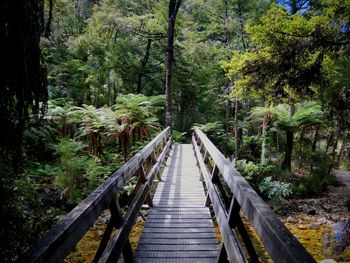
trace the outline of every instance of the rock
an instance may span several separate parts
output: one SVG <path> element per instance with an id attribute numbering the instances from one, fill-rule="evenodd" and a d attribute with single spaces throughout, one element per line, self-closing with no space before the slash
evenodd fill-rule
<path id="1" fill-rule="evenodd" d="M 314 207 L 310 206 L 306 211 L 308 215 L 316 215 L 316 209 Z"/>
<path id="2" fill-rule="evenodd" d="M 331 219 L 335 221 L 338 221 L 340 217 L 339 215 L 331 215 Z"/>
<path id="3" fill-rule="evenodd" d="M 325 204 L 323 205 L 322 206 L 322 207 L 325 211 L 329 213 L 330 211 L 331 213 L 332 207 L 329 205 Z"/>
<path id="4" fill-rule="evenodd" d="M 336 263 L 338 262 L 333 259 L 325 259 L 319 262 L 322 263 Z"/>
<path id="5" fill-rule="evenodd" d="M 290 223 L 297 223 L 297 220 L 291 216 L 290 215 L 287 219 L 287 222 Z"/>
<path id="6" fill-rule="evenodd" d="M 299 211 L 307 211 L 308 207 L 308 205 L 307 204 L 303 204 L 298 206 Z"/>
<path id="7" fill-rule="evenodd" d="M 302 229 L 307 229 L 307 226 L 305 225 L 300 224 L 299 226 L 298 224 L 298 228 L 304 230 Z"/>
<path id="8" fill-rule="evenodd" d="M 303 220 L 302 219 L 298 219 L 298 223 L 301 224 L 303 223 Z"/>
<path id="9" fill-rule="evenodd" d="M 97 232 L 99 238 L 103 236 L 104 232 L 99 230 Z"/>
<path id="10" fill-rule="evenodd" d="M 305 212 L 309 215 L 315 215 L 316 213 L 316 208 L 312 206 L 310 206 L 306 204 L 303 204 L 298 206 L 299 211 Z"/>
<path id="11" fill-rule="evenodd" d="M 320 224 L 314 223 L 310 224 L 309 225 L 310 230 L 311 229 L 315 229 L 315 230 L 320 228 Z"/>
<path id="12" fill-rule="evenodd" d="M 327 219 L 324 217 L 320 218 L 317 220 L 320 224 L 327 224 Z"/>

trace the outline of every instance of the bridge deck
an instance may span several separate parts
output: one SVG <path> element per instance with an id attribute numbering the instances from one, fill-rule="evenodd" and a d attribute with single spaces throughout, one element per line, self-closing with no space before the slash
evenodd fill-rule
<path id="1" fill-rule="evenodd" d="M 168 161 L 162 175 L 162 180 L 158 185 L 153 201 L 153 206 L 150 210 L 135 255 L 135 262 L 215 262 L 218 254 L 218 247 L 213 224 L 211 218 L 209 209 L 205 206 L 205 196 L 203 186 L 199 178 L 200 176 L 193 150 L 192 145 L 188 144 L 182 144 L 180 145 L 174 145 L 173 149 L 170 153 Z"/>

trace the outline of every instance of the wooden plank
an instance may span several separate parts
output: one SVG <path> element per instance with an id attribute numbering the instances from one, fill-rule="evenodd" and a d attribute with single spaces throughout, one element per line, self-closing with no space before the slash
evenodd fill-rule
<path id="1" fill-rule="evenodd" d="M 135 254 L 135 258 L 142 257 L 146 257 L 161 258 L 165 259 L 172 258 L 203 258 L 216 257 L 217 253 L 218 253 L 217 250 L 212 250 L 208 251 L 183 251 L 179 252 L 175 251 L 166 251 L 162 252 L 158 251 L 137 251 Z"/>
<path id="2" fill-rule="evenodd" d="M 249 184 L 236 170 L 233 166 L 204 134 L 200 129 L 194 129 L 197 136 L 203 144 L 213 160 L 218 167 L 225 180 L 238 201 L 243 211 L 261 239 L 266 249 L 275 262 L 294 262 L 298 263 L 305 262 L 317 262 L 312 257 L 300 243 L 283 224 L 276 215 L 270 208 L 258 195 Z"/>
<path id="3" fill-rule="evenodd" d="M 211 258 L 168 258 L 166 259 L 166 263 L 215 263 L 215 258 L 213 257 L 209 257 Z M 138 263 L 163 263 L 165 262 L 163 258 L 146 258 L 139 257 L 133 262 Z"/>
<path id="4" fill-rule="evenodd" d="M 230 262 L 241 262 L 241 263 L 245 262 L 243 251 L 241 246 L 235 233 L 231 228 L 228 222 L 226 211 L 224 205 L 221 201 L 220 197 L 216 190 L 208 171 L 202 158 L 197 145 L 193 143 L 196 154 L 198 160 L 199 166 L 202 171 L 203 176 L 207 186 L 207 190 L 209 194 L 220 230 L 222 237 L 224 245 L 229 249 L 226 252 Z"/>
<path id="5" fill-rule="evenodd" d="M 199 223 L 199 224 L 208 222 L 211 219 L 207 217 L 205 218 L 172 218 L 168 219 L 160 218 L 149 218 L 147 219 L 153 222 L 151 223 L 156 223 L 173 224 L 178 224 L 185 223 L 194 224 Z"/>
<path id="6" fill-rule="evenodd" d="M 135 263 L 142 257 L 142 262 L 151 262 L 161 259 L 165 262 L 172 262 L 171 259 L 180 260 L 185 260 L 190 259 L 190 262 L 196 262 L 199 257 L 201 262 L 211 259 L 207 262 L 214 262 L 218 251 L 217 240 L 215 235 L 214 228 L 209 209 L 204 206 L 204 200 L 205 196 L 202 182 L 199 181 L 199 171 L 196 165 L 195 159 L 191 145 L 175 145 L 173 150 L 170 152 L 167 166 L 164 170 L 162 176 L 162 182 L 159 182 L 153 201 L 154 206 L 149 211 L 148 215 L 135 256 Z"/>
<path id="7" fill-rule="evenodd" d="M 195 228 L 193 227 L 200 228 L 208 228 L 212 227 L 212 223 L 210 222 L 191 223 L 169 223 L 151 222 L 151 220 L 147 225 L 147 227 L 162 228 Z"/>
<path id="8" fill-rule="evenodd" d="M 147 217 L 147 219 L 152 219 L 152 221 L 157 221 L 154 219 L 163 219 L 161 220 L 168 219 L 199 219 L 199 220 L 203 219 L 208 220 L 206 219 L 211 219 L 211 216 L 208 214 L 182 214 L 178 215 L 160 214 L 149 214 Z"/>
<path id="9" fill-rule="evenodd" d="M 137 247 L 138 251 L 163 251 L 161 252 L 170 251 L 178 252 L 177 251 L 181 252 L 186 251 L 216 251 L 217 253 L 218 248 L 217 244 L 147 244 L 149 243 L 144 244 L 143 242 Z M 146 242 L 148 241 L 147 239 Z"/>
<path id="10" fill-rule="evenodd" d="M 209 215 L 209 209 L 205 207 L 199 207 L 194 209 L 190 208 L 183 207 L 177 208 L 172 208 L 174 209 L 169 208 L 153 207 L 152 208 L 149 212 L 150 214 L 153 213 L 208 213 Z"/>
<path id="11" fill-rule="evenodd" d="M 213 232 L 205 232 L 201 233 L 201 232 L 195 234 L 187 231 L 186 233 L 181 233 L 177 231 L 175 233 L 171 232 L 165 233 L 152 232 L 152 233 L 143 232 L 141 238 L 146 239 L 150 238 L 155 239 L 171 239 L 175 238 L 180 239 L 201 239 L 206 238 L 211 239 L 215 236 Z"/>
<path id="12" fill-rule="evenodd" d="M 214 234 L 215 233 L 213 228 L 197 228 L 185 229 L 167 228 L 155 228 L 147 227 L 147 226 L 143 228 L 143 233 L 177 233 L 181 234 L 182 233 L 186 234 L 197 233 L 210 233 Z M 215 238 L 215 235 L 212 235 L 213 238 Z M 195 237 L 197 236 L 192 236 Z"/>
<path id="13" fill-rule="evenodd" d="M 162 245 L 166 244 L 187 245 L 195 245 L 208 244 L 217 245 L 217 240 L 213 238 L 213 239 L 168 239 L 140 239 L 140 242 L 144 244 L 151 245 Z M 216 249 L 217 251 L 217 246 Z"/>

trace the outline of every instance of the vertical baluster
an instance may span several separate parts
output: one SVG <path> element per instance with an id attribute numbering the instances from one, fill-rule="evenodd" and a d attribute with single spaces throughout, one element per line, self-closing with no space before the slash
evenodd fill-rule
<path id="1" fill-rule="evenodd" d="M 111 216 L 110 220 L 107 225 L 103 235 L 98 249 L 96 253 L 93 261 L 98 262 L 104 251 L 107 245 L 112 232 L 114 228 L 118 229 L 122 224 L 123 220 L 118 199 L 117 198 L 111 202 L 109 206 L 110 212 L 111 212 Z M 133 262 L 133 258 L 131 246 L 129 240 L 128 240 L 123 249 L 123 257 L 125 262 L 127 263 L 131 263 Z"/>
<path id="2" fill-rule="evenodd" d="M 237 227 L 238 231 L 239 231 L 246 248 L 248 253 L 250 257 L 250 262 L 260 262 L 259 258 L 257 255 L 254 247 L 247 231 L 241 218 L 239 214 L 240 210 L 240 206 L 236 198 L 234 197 L 233 196 L 231 203 L 228 216 L 229 225 L 233 228 Z"/>

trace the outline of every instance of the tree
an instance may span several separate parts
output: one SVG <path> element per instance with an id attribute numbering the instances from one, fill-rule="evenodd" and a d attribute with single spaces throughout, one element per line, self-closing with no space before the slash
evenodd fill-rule
<path id="1" fill-rule="evenodd" d="M 242 53 L 236 51 L 231 61 L 222 64 L 227 71 L 227 75 L 235 82 L 232 95 L 240 97 L 249 94 L 255 98 L 264 97 L 271 103 L 289 102 L 289 119 L 293 118 L 294 112 L 294 104 L 308 97 L 314 98 L 318 96 L 322 99 L 326 86 L 327 73 L 325 70 L 326 64 L 338 57 L 349 47 L 348 34 L 349 29 L 345 14 L 337 8 L 338 4 L 329 0 L 323 12 L 309 11 L 308 15 L 303 15 L 294 12 L 301 9 L 300 1 L 290 1 L 292 10 L 295 14 L 291 15 L 281 7 L 273 6 L 262 19 L 262 23 L 258 25 L 250 25 L 247 29 L 252 41 L 253 48 Z M 293 129 L 285 129 L 287 139 L 285 159 L 282 166 L 290 170 L 291 156 L 293 145 Z M 339 13 L 334 12 L 335 8 Z"/>
<path id="2" fill-rule="evenodd" d="M 13 237 L 21 234 L 23 222 L 16 205 L 16 196 L 13 191 L 14 183 L 21 171 L 22 151 L 22 138 L 25 127 L 31 114 L 39 118 L 44 111 L 47 99 L 46 74 L 39 43 L 45 28 L 44 19 L 44 0 L 23 0 L 17 1 L 5 0 L 0 2 L 0 29 L 2 48 L 1 55 L 2 59 L 0 71 L 0 119 L 2 127 L 2 135 L 0 139 L 0 168 L 1 172 L 0 181 L 1 217 L 0 222 L 2 229 L 0 233 L 0 258 L 6 262 L 16 257 L 19 244 Z"/>
<path id="3" fill-rule="evenodd" d="M 268 126 L 269 121 L 272 120 L 275 126 L 283 130 L 286 135 L 286 139 L 284 159 L 282 163 L 282 168 L 289 170 L 291 170 L 292 155 L 294 138 L 294 133 L 302 127 L 308 126 L 315 125 L 322 123 L 325 115 L 320 106 L 319 103 L 313 101 L 305 102 L 295 106 L 295 110 L 291 116 L 290 112 L 290 108 L 288 104 L 278 104 L 277 106 L 263 107 L 254 107 L 250 113 L 250 119 L 253 121 L 262 121 L 262 133 L 263 139 L 262 160 L 265 158 L 266 145 L 266 134 Z M 263 165 L 265 162 L 261 161 Z"/>
<path id="4" fill-rule="evenodd" d="M 262 19 L 262 25 L 248 26 L 248 32 L 251 38 L 255 48 L 247 51 L 243 53 L 235 52 L 231 61 L 224 64 L 229 76 L 235 79 L 234 89 L 237 94 L 249 90 L 256 95 L 260 96 L 264 96 L 271 101 L 280 101 L 284 98 L 310 96 L 317 94 L 323 83 L 323 75 L 322 68 L 325 57 L 340 50 L 349 43 L 343 38 L 347 35 L 342 31 L 343 23 L 332 23 L 332 18 L 325 15 L 316 15 L 309 18 L 299 14 L 289 15 L 286 11 L 279 7 L 273 6 Z"/>
<path id="5" fill-rule="evenodd" d="M 166 126 L 172 127 L 172 87 L 171 83 L 172 75 L 172 71 L 174 55 L 174 49 L 175 27 L 176 17 L 181 4 L 182 0 L 169 0 L 168 13 L 168 18 L 167 41 L 167 47 L 166 51 L 167 55 L 166 60 L 166 78 L 165 82 L 166 104 L 166 113 L 165 120 Z"/>

